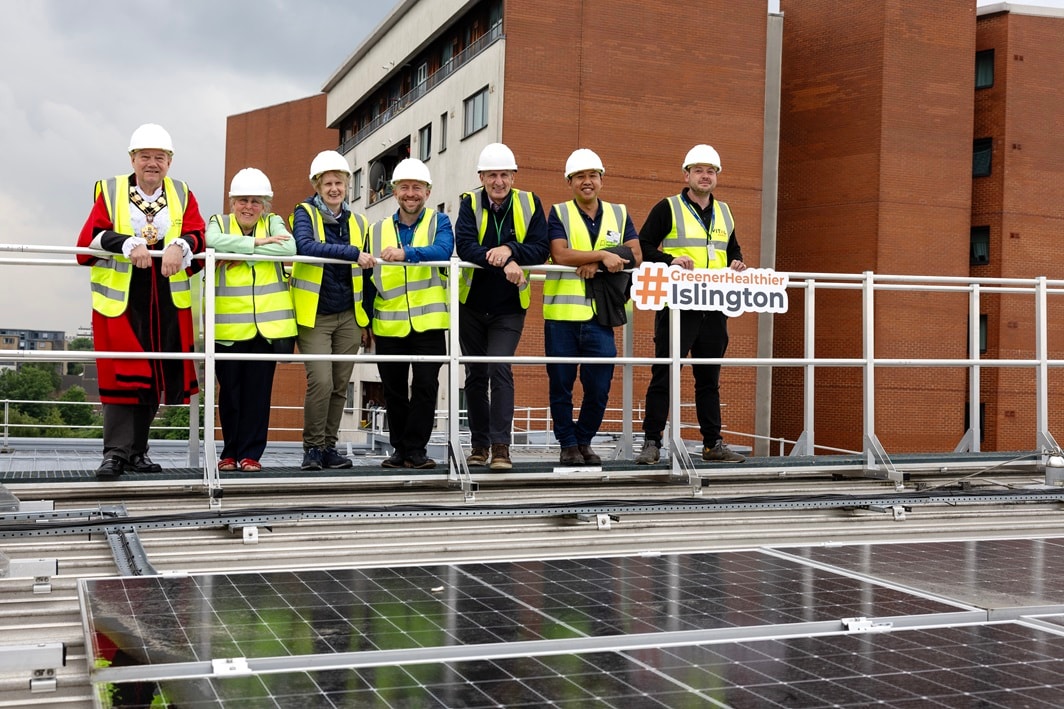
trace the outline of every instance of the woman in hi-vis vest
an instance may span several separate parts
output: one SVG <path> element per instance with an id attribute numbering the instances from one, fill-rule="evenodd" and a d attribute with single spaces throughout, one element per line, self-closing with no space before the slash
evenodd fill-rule
<path id="1" fill-rule="evenodd" d="M 298 327 L 298 341 L 300 354 L 353 355 L 367 342 L 366 328 L 369 322 L 362 303 L 363 273 L 375 265 L 375 258 L 362 248 L 368 228 L 365 216 L 351 212 L 347 202 L 351 171 L 345 157 L 330 150 L 319 153 L 311 163 L 309 177 L 315 193 L 296 206 L 291 221 L 299 255 L 340 260 L 349 263 L 294 263 L 291 285 Z M 307 471 L 350 468 L 353 462 L 337 451 L 338 432 L 347 398 L 347 390 L 354 364 L 352 360 L 306 361 L 307 389 L 304 405 L 303 458 L 301 469 Z"/>
<path id="2" fill-rule="evenodd" d="M 281 217 L 269 211 L 273 195 L 272 186 L 266 175 L 256 168 L 243 168 L 232 178 L 229 195 L 230 213 L 211 216 L 207 228 L 207 245 L 220 253 L 215 272 L 215 344 L 217 354 L 257 354 L 292 353 L 297 330 L 292 299 L 282 262 L 267 260 L 225 260 L 224 254 L 236 254 L 285 257 L 296 255 L 295 242 Z M 223 445 L 218 466 L 219 471 L 259 472 L 262 468 L 260 461 L 267 444 L 276 361 L 217 359 L 216 371 L 219 384 L 218 409 L 222 427 Z"/>

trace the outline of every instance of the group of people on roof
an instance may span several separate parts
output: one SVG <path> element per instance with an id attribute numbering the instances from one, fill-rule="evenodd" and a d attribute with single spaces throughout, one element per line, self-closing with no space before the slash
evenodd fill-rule
<path id="1" fill-rule="evenodd" d="M 91 267 L 94 346 L 98 352 L 191 353 L 194 349 L 192 278 L 203 266 L 196 256 L 211 247 L 219 256 L 214 282 L 216 368 L 223 446 L 217 464 L 219 471 L 259 472 L 268 437 L 275 356 L 241 360 L 239 355 L 308 354 L 301 470 L 344 469 L 353 463 L 336 448 L 355 356 L 362 347 L 386 358 L 378 362 L 392 453 L 380 463 L 385 468 L 433 469 L 427 446 L 434 426 L 441 362 L 412 359 L 446 355 L 449 316 L 447 270 L 431 264 L 457 257 L 477 268 L 462 268 L 459 283 L 459 340 L 463 356 L 507 359 L 516 353 L 531 300 L 528 267 L 549 263 L 568 268 L 548 270 L 543 287 L 545 355 L 557 360 L 547 365 L 551 419 L 563 466 L 598 466 L 602 462 L 591 446 L 605 416 L 617 353 L 614 328 L 625 323 L 630 271 L 644 260 L 664 262 L 684 269 L 745 268 L 729 207 L 713 197 L 721 167 L 718 152 L 706 144 L 693 146 L 682 164 L 685 188 L 655 204 L 638 233 L 625 205 L 600 200 L 605 168 L 597 153 L 582 147 L 568 156 L 563 173 L 573 198 L 545 210 L 537 195 L 513 187 L 518 167 L 511 148 L 496 142 L 483 148 L 476 167 L 480 188 L 462 194 L 456 221 L 428 206 L 433 181 L 426 163 L 410 158 L 398 162 L 390 178 L 397 211 L 375 223 L 352 211 L 347 201 L 352 172 L 345 157 L 325 150 L 312 159 L 308 176 L 314 193 L 297 205 L 287 221 L 271 211 L 273 192 L 268 176 L 252 166 L 238 171 L 230 183 L 228 212 L 204 220 L 189 186 L 168 176 L 173 154 L 171 135 L 158 124 L 144 124 L 133 132 L 128 149 L 133 172 L 97 182 L 95 202 L 78 238 L 79 262 Z M 95 474 L 101 479 L 162 470 L 149 456 L 148 434 L 160 404 L 184 404 L 199 390 L 193 361 L 176 356 L 97 359 L 103 416 L 103 460 Z M 466 362 L 465 388 L 471 444 L 465 463 L 498 471 L 510 470 L 515 381 L 507 361 Z M 746 460 L 722 440 L 718 365 L 694 365 L 695 401 L 705 460 L 735 462 Z M 717 310 L 681 311 L 681 357 L 722 358 L 728 343 L 726 316 Z M 656 364 L 646 394 L 643 446 L 635 463 L 658 463 L 669 405 L 669 365 Z M 670 356 L 669 313 L 659 310 L 655 320 L 655 357 Z M 584 396 L 574 420 L 573 388 L 579 376 Z M 288 273 L 281 259 L 298 255 L 328 260 L 296 261 Z"/>

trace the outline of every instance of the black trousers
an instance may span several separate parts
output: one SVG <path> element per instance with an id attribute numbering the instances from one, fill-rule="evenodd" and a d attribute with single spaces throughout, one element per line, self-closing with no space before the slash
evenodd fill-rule
<path id="1" fill-rule="evenodd" d="M 220 458 L 231 458 L 237 461 L 247 458 L 260 461 L 267 444 L 270 418 L 271 395 L 276 365 L 273 361 L 216 360 L 216 373 L 219 385 L 218 407 L 222 430 L 223 444 Z M 273 344 L 259 334 L 254 339 L 234 342 L 229 345 L 217 345 L 217 351 L 221 353 L 274 354 Z"/>
<path id="2" fill-rule="evenodd" d="M 727 316 L 720 311 L 682 310 L 680 314 L 680 357 L 711 358 L 723 357 L 728 346 Z M 721 437 L 720 432 L 722 427 L 719 385 L 721 367 L 717 365 L 692 365 L 695 384 L 695 399 L 697 418 L 705 446 L 712 447 Z M 646 395 L 643 428 L 646 438 L 660 441 L 667 420 L 670 404 L 669 381 L 670 365 L 655 363 Z M 655 314 L 655 357 L 670 357 L 670 313 L 667 308 Z"/>
<path id="3" fill-rule="evenodd" d="M 389 427 L 390 444 L 402 456 L 425 455 L 434 425 L 439 383 L 439 373 L 442 363 L 378 362 L 378 370 L 381 378 Z M 446 355 L 446 330 L 430 330 L 425 332 L 412 331 L 405 337 L 389 337 L 375 336 L 376 353 L 380 355 Z"/>
<path id="4" fill-rule="evenodd" d="M 511 364 L 501 363 L 469 363 L 465 365 L 465 393 L 472 447 L 488 447 L 496 443 L 510 444 L 514 410 L 514 383 Z M 509 357 L 515 355 L 523 330 L 526 312 L 496 314 L 482 313 L 460 304 L 460 345 L 463 354 L 469 356 L 496 356 Z"/>

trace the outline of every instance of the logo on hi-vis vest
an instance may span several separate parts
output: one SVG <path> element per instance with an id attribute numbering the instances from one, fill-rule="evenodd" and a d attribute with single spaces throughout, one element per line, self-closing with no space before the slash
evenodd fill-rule
<path id="1" fill-rule="evenodd" d="M 644 262 L 633 273 L 631 295 L 636 307 L 641 309 L 660 310 L 666 307 L 682 310 L 718 310 L 729 316 L 735 316 L 748 312 L 785 313 L 788 309 L 787 276 L 770 269 L 747 269 L 743 271 L 728 269 L 701 269 L 687 270 L 659 263 Z"/>

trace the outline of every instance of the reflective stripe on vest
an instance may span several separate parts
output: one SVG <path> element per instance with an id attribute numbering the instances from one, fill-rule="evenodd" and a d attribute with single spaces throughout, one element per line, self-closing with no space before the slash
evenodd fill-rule
<path id="1" fill-rule="evenodd" d="M 689 256 L 694 262 L 694 268 L 728 268 L 727 245 L 734 226 L 733 218 L 727 204 L 715 199 L 710 223 L 707 229 L 684 201 L 680 194 L 668 198 L 673 220 L 673 227 L 662 242 L 661 250 L 673 256 Z"/>
<path id="2" fill-rule="evenodd" d="M 123 255 L 117 254 L 110 257 L 97 260 L 90 269 L 90 286 L 92 293 L 92 305 L 94 310 L 107 317 L 116 317 L 124 313 L 128 304 L 129 290 L 132 274 L 131 262 Z M 129 175 L 120 175 L 113 178 L 98 181 L 95 186 L 95 199 L 103 194 L 106 210 L 116 233 L 133 234 L 128 195 Z M 163 180 L 171 224 L 164 236 L 164 248 L 181 235 L 183 216 L 188 199 L 188 188 L 185 183 L 168 177 Z M 189 276 L 182 270 L 169 278 L 171 298 L 177 308 L 191 308 L 191 292 Z M 120 183 L 124 191 L 119 195 Z"/>
<path id="3" fill-rule="evenodd" d="M 392 265 L 380 260 L 384 248 L 390 247 L 402 248 L 393 218 L 389 216 L 371 227 L 368 245 L 378 262 L 373 271 L 373 282 L 377 290 L 374 306 L 373 334 L 389 337 L 402 337 L 413 331 L 421 332 L 449 328 L 449 316 L 447 308 L 447 292 L 438 268 L 418 265 Z M 437 223 L 437 212 L 427 208 L 415 229 L 411 246 L 428 247 L 435 238 Z"/>
<path id="4" fill-rule="evenodd" d="M 512 189 L 513 220 L 515 227 L 515 235 L 517 243 L 522 243 L 526 237 L 535 208 L 533 193 Z M 463 194 L 461 198 L 471 197 L 475 221 L 478 226 L 478 242 L 482 245 L 486 234 L 489 210 L 484 208 L 481 195 L 485 192 L 482 186 L 477 190 Z M 465 304 L 472 282 L 474 269 L 464 267 L 461 271 L 459 286 L 459 301 Z M 524 270 L 525 284 L 519 288 L 519 297 L 522 308 L 528 309 L 531 298 L 529 271 Z"/>
<path id="5" fill-rule="evenodd" d="M 316 263 L 296 262 L 293 266 L 290 282 L 297 324 L 311 328 L 315 325 L 321 285 L 324 271 L 324 264 Z M 351 265 L 353 301 L 356 321 L 360 327 L 367 327 L 369 320 L 362 303 L 363 273 L 357 262 Z M 368 230 L 368 221 L 365 216 L 351 212 L 348 220 L 349 242 L 353 246 L 363 251 Z M 319 210 L 311 205 L 300 203 L 295 209 L 304 209 L 308 214 L 318 239 L 322 243 L 326 243 L 326 238 L 323 219 Z"/>
<path id="6" fill-rule="evenodd" d="M 543 292 L 544 318 L 548 320 L 584 322 L 595 316 L 595 308 L 593 298 L 587 294 L 585 280 L 572 271 L 551 271 L 546 274 Z M 574 200 L 552 206 L 563 226 L 570 249 L 589 251 L 611 247 L 605 238 L 609 231 L 613 231 L 621 235 L 622 242 L 627 218 L 625 205 L 602 202 L 603 215 L 596 243 L 592 245 L 589 231 L 580 210 Z"/>
<path id="7" fill-rule="evenodd" d="M 234 261 L 219 264 L 215 272 L 215 339 L 225 341 L 240 341 L 253 339 L 258 332 L 268 339 L 294 337 L 297 333 L 292 297 L 285 279 L 282 263 L 269 261 Z M 234 215 L 216 215 L 211 218 L 227 234 L 241 234 L 242 231 Z M 263 215 L 256 224 L 250 239 L 268 236 L 269 215 Z"/>

